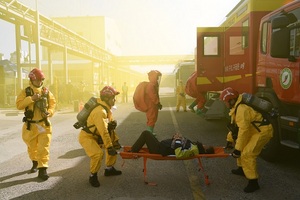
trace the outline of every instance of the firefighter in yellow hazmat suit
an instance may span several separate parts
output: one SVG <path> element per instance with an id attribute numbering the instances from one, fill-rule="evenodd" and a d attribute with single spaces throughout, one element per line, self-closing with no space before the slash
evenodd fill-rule
<path id="1" fill-rule="evenodd" d="M 242 97 L 238 92 L 231 88 L 226 88 L 221 92 L 220 98 L 226 105 L 230 110 L 229 114 L 231 117 L 231 124 L 235 124 L 237 128 L 237 136 L 235 141 L 234 150 L 232 156 L 237 159 L 238 168 L 231 171 L 233 174 L 245 176 L 249 180 L 248 185 L 244 188 L 244 192 L 248 193 L 253 192 L 259 189 L 257 168 L 256 164 L 256 160 L 262 149 L 269 141 L 273 135 L 273 129 L 271 123 L 262 124 L 263 118 L 262 114 L 256 111 L 251 107 L 245 104 L 241 103 Z M 231 141 L 235 131 L 230 131 L 228 136 L 226 140 Z"/>
<path id="2" fill-rule="evenodd" d="M 43 82 L 45 78 L 43 73 L 40 69 L 34 68 L 29 74 L 30 82 L 29 84 L 30 86 L 22 90 L 17 97 L 16 101 L 16 105 L 17 109 L 21 110 L 25 110 L 24 114 L 22 132 L 22 137 L 27 146 L 27 150 L 30 158 L 33 164 L 30 172 L 33 173 L 39 170 L 38 177 L 46 181 L 49 177 L 46 170 L 48 167 L 49 156 L 49 152 L 50 144 L 52 136 L 52 127 L 49 118 L 53 116 L 56 103 L 55 99 L 53 95 L 47 88 L 43 86 Z"/>
<path id="3" fill-rule="evenodd" d="M 179 112 L 180 108 L 181 105 L 182 107 L 184 112 L 187 112 L 186 107 L 186 101 L 185 86 L 184 87 L 183 83 L 181 79 L 179 82 L 179 84 L 176 88 L 177 102 L 176 107 L 176 111 Z"/>
<path id="4" fill-rule="evenodd" d="M 115 104 L 115 96 L 120 93 L 113 88 L 109 86 L 105 86 L 100 92 L 100 98 L 97 99 L 97 101 L 100 105 L 93 109 L 87 119 L 87 127 L 90 127 L 88 132 L 82 129 L 79 135 L 79 142 L 82 146 L 87 154 L 90 158 L 90 175 L 89 180 L 90 184 L 94 187 L 99 187 L 100 185 L 98 179 L 97 174 L 101 166 L 101 164 L 104 154 L 102 148 L 106 150 L 105 160 L 106 168 L 104 174 L 106 176 L 111 176 L 118 175 L 122 174 L 122 172 L 114 168 L 114 164 L 116 163 L 117 155 L 116 149 L 120 149 L 121 147 L 118 141 L 119 139 L 115 132 L 116 123 L 113 119 L 111 109 Z"/>

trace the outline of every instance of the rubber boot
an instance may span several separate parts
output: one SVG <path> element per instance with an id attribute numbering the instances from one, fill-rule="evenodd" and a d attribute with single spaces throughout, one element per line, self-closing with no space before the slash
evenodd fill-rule
<path id="1" fill-rule="evenodd" d="M 153 134 L 155 136 L 157 135 L 152 131 L 154 131 L 154 127 L 148 126 L 147 125 L 147 130 Z"/>
<path id="2" fill-rule="evenodd" d="M 94 187 L 99 187 L 100 185 L 99 181 L 98 180 L 97 173 L 92 173 L 89 178 L 89 183 Z"/>
<path id="3" fill-rule="evenodd" d="M 30 173 L 34 173 L 38 171 L 37 170 L 38 162 L 33 160 L 32 162 L 33 164 L 31 170 L 30 168 Z"/>
<path id="4" fill-rule="evenodd" d="M 236 169 L 231 170 L 232 173 L 236 175 L 245 176 L 244 172 L 243 171 L 242 167 L 239 167 Z"/>
<path id="5" fill-rule="evenodd" d="M 113 147 L 117 150 L 120 150 L 122 147 L 118 140 L 113 143 Z"/>
<path id="6" fill-rule="evenodd" d="M 251 193 L 259 189 L 260 189 L 260 187 L 258 183 L 258 179 L 251 179 L 253 180 L 249 180 L 248 185 L 244 188 L 244 192 L 249 193 Z"/>
<path id="7" fill-rule="evenodd" d="M 204 115 L 204 113 L 202 109 L 198 109 L 197 107 L 196 113 L 197 115 L 202 116 Z"/>
<path id="8" fill-rule="evenodd" d="M 122 173 L 122 171 L 118 170 L 117 170 L 113 167 L 109 168 L 111 169 L 105 169 L 104 175 L 107 176 L 112 176 L 121 175 Z"/>
<path id="9" fill-rule="evenodd" d="M 43 168 L 39 168 L 38 177 L 42 179 L 42 180 L 46 180 L 50 177 L 49 176 L 47 173 L 47 168 L 45 167 L 41 167 Z"/>
<path id="10" fill-rule="evenodd" d="M 234 146 L 233 142 L 227 141 L 225 148 L 225 149 L 229 150 L 234 148 Z"/>
<path id="11" fill-rule="evenodd" d="M 193 101 L 188 108 L 192 111 L 191 112 L 195 113 L 194 107 L 198 104 L 197 103 L 196 101 Z"/>

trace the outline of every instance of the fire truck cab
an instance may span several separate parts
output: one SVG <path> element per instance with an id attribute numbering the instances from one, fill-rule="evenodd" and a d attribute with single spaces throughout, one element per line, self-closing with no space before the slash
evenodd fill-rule
<path id="1" fill-rule="evenodd" d="M 201 27 L 197 28 L 197 45 L 196 58 L 198 78 L 197 79 L 197 85 L 200 92 L 220 91 L 227 87 L 231 87 L 242 93 L 244 92 L 251 93 L 272 103 L 279 113 L 279 117 L 272 122 L 274 129 L 273 139 L 265 146 L 261 156 L 267 160 L 274 160 L 281 146 L 282 145 L 297 149 L 300 149 L 300 57 L 300 1 L 272 0 L 241 0 L 227 16 L 227 20 L 222 23 L 220 27 Z"/>

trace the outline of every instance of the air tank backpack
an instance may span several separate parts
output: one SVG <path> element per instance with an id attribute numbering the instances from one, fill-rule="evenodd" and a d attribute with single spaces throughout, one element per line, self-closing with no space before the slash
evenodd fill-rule
<path id="1" fill-rule="evenodd" d="M 95 134 L 96 132 L 96 128 L 94 132 L 89 131 L 91 130 L 89 129 L 93 127 L 96 125 L 93 125 L 87 126 L 87 119 L 90 114 L 94 108 L 95 108 L 98 106 L 102 106 L 107 112 L 108 114 L 108 108 L 105 106 L 97 102 L 97 98 L 93 97 L 92 96 L 84 106 L 82 110 L 77 114 L 77 119 L 78 121 L 72 126 L 77 129 L 81 128 L 86 132 L 90 134 L 94 134 L 98 136 L 98 144 L 103 144 L 103 141 L 100 135 Z M 108 131 L 111 136 L 113 130 L 116 128 L 117 124 L 117 122 L 115 121 L 110 121 L 108 124 Z"/>
<path id="2" fill-rule="evenodd" d="M 140 82 L 136 88 L 133 97 L 133 102 L 136 109 L 142 112 L 147 112 L 148 108 L 148 107 L 145 101 L 145 97 L 147 85 L 149 84 L 149 82 L 143 81 L 144 82 Z"/>
<path id="3" fill-rule="evenodd" d="M 260 121 L 254 121 L 250 123 L 256 128 L 259 133 L 260 131 L 259 127 L 264 125 L 268 125 L 270 124 L 272 119 L 278 117 L 278 112 L 269 101 L 263 99 L 251 94 L 246 93 L 242 93 L 242 100 L 240 104 L 245 104 L 249 106 L 258 112 L 262 114 L 264 120 Z M 235 125 L 237 124 L 228 124 L 227 127 L 232 133 L 233 139 L 237 139 L 238 130 L 239 128 Z M 237 111 L 239 105 L 237 105 L 235 112 Z M 258 126 L 255 124 L 259 124 Z"/>
<path id="4" fill-rule="evenodd" d="M 84 106 L 82 110 L 78 113 L 76 118 L 77 118 L 78 121 L 72 126 L 77 129 L 82 128 L 84 130 L 88 132 L 91 127 L 87 127 L 87 119 L 91 112 L 94 108 L 100 105 L 101 104 L 97 103 L 97 98 L 93 97 L 92 96 Z"/>
<path id="5" fill-rule="evenodd" d="M 273 105 L 268 101 L 251 94 L 245 93 L 243 93 L 242 96 L 242 103 L 243 103 L 251 107 L 255 110 L 259 112 L 265 117 L 268 119 L 273 119 L 277 117 L 278 117 L 279 114 L 277 109 L 273 107 Z"/>

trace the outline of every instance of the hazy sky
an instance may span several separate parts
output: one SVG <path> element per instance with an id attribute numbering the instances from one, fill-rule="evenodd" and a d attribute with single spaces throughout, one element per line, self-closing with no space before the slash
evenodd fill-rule
<path id="1" fill-rule="evenodd" d="M 240 0 L 19 0 L 19 1 L 35 10 L 37 4 L 40 14 L 50 17 L 75 16 L 105 16 L 114 19 L 122 36 L 121 41 L 124 55 L 159 55 L 182 54 L 193 54 L 196 43 L 196 28 L 200 26 L 217 26 L 224 20 L 226 15 Z M 15 47 L 14 38 L 14 32 L 10 33 L 15 28 L 0 19 L 0 28 L 3 30 L 1 34 L 5 33 L 5 37 L 1 36 L 0 43 L 0 52 L 5 54 L 5 57 L 9 58 L 9 54 L 14 51 Z M 1 28 L 5 25 L 5 29 Z"/>

